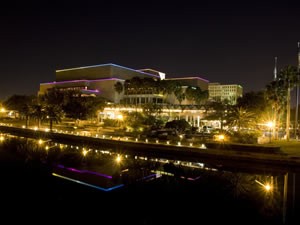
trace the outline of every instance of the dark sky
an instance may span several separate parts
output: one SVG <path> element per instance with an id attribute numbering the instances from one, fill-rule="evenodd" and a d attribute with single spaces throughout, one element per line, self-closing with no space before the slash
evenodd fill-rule
<path id="1" fill-rule="evenodd" d="M 76 67 L 112 63 L 135 69 L 150 68 L 165 72 L 167 77 L 199 76 L 212 82 L 219 82 L 223 84 L 241 84 L 244 88 L 244 92 L 261 90 L 273 77 L 274 57 L 278 56 L 278 69 L 286 65 L 297 65 L 297 43 L 300 39 L 300 4 L 288 1 L 240 1 L 240 3 L 227 1 L 180 1 L 176 3 L 172 1 L 141 1 L 137 2 L 123 1 L 62 1 L 32 1 L 9 1 L 0 5 L 0 58 L 1 62 L 0 67 L 1 78 L 0 87 L 0 99 L 4 99 L 14 94 L 37 94 L 39 83 L 54 81 L 55 77 L 55 70 Z"/>

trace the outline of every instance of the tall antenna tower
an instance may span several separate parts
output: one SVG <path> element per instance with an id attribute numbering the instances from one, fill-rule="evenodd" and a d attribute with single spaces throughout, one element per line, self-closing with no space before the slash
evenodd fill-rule
<path id="1" fill-rule="evenodd" d="M 277 57 L 275 57 L 275 61 L 274 72 L 274 80 L 277 80 Z"/>

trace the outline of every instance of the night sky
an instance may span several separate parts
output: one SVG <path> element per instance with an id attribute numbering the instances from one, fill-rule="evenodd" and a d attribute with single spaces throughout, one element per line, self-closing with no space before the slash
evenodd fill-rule
<path id="1" fill-rule="evenodd" d="M 297 43 L 300 39 L 300 1 L 296 3 L 287 1 L 243 1 L 238 2 L 222 1 L 180 1 L 176 3 L 172 1 L 141 1 L 137 2 L 121 1 L 62 1 L 10 1 L 1 5 L 0 10 L 0 25 L 1 30 L 0 41 L 0 71 L 1 75 L 0 90 L 0 99 L 4 99 L 14 94 L 36 94 L 40 83 L 55 81 L 55 70 L 108 63 L 113 63 L 134 69 L 151 68 L 166 73 L 167 77 L 199 76 L 212 82 L 219 82 L 223 84 L 239 84 L 243 86 L 245 92 L 262 90 L 273 78 L 274 56 L 278 56 L 278 69 L 288 65 L 297 65 Z"/>

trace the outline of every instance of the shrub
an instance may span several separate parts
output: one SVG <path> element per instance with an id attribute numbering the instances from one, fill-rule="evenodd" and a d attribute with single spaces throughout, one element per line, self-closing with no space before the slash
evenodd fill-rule
<path id="1" fill-rule="evenodd" d="M 233 142 L 247 144 L 257 144 L 258 137 L 261 135 L 259 132 L 255 131 L 236 131 L 238 132 L 233 132 L 231 135 L 231 141 Z"/>

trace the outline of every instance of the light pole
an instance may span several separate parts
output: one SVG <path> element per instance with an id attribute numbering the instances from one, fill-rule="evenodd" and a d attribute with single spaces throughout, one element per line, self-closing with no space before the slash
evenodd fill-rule
<path id="1" fill-rule="evenodd" d="M 298 127 L 298 119 L 299 97 L 299 90 L 300 74 L 300 42 L 298 42 L 298 58 L 297 73 L 297 77 L 296 94 L 296 102 L 295 119 L 295 127 L 294 132 L 295 132 L 294 134 L 296 139 L 298 139 L 297 131 Z"/>
<path id="2" fill-rule="evenodd" d="M 268 123 L 267 121 L 267 125 L 269 128 L 269 143 L 271 143 L 272 133 L 272 129 L 274 125 L 275 124 L 271 121 L 269 121 Z"/>

